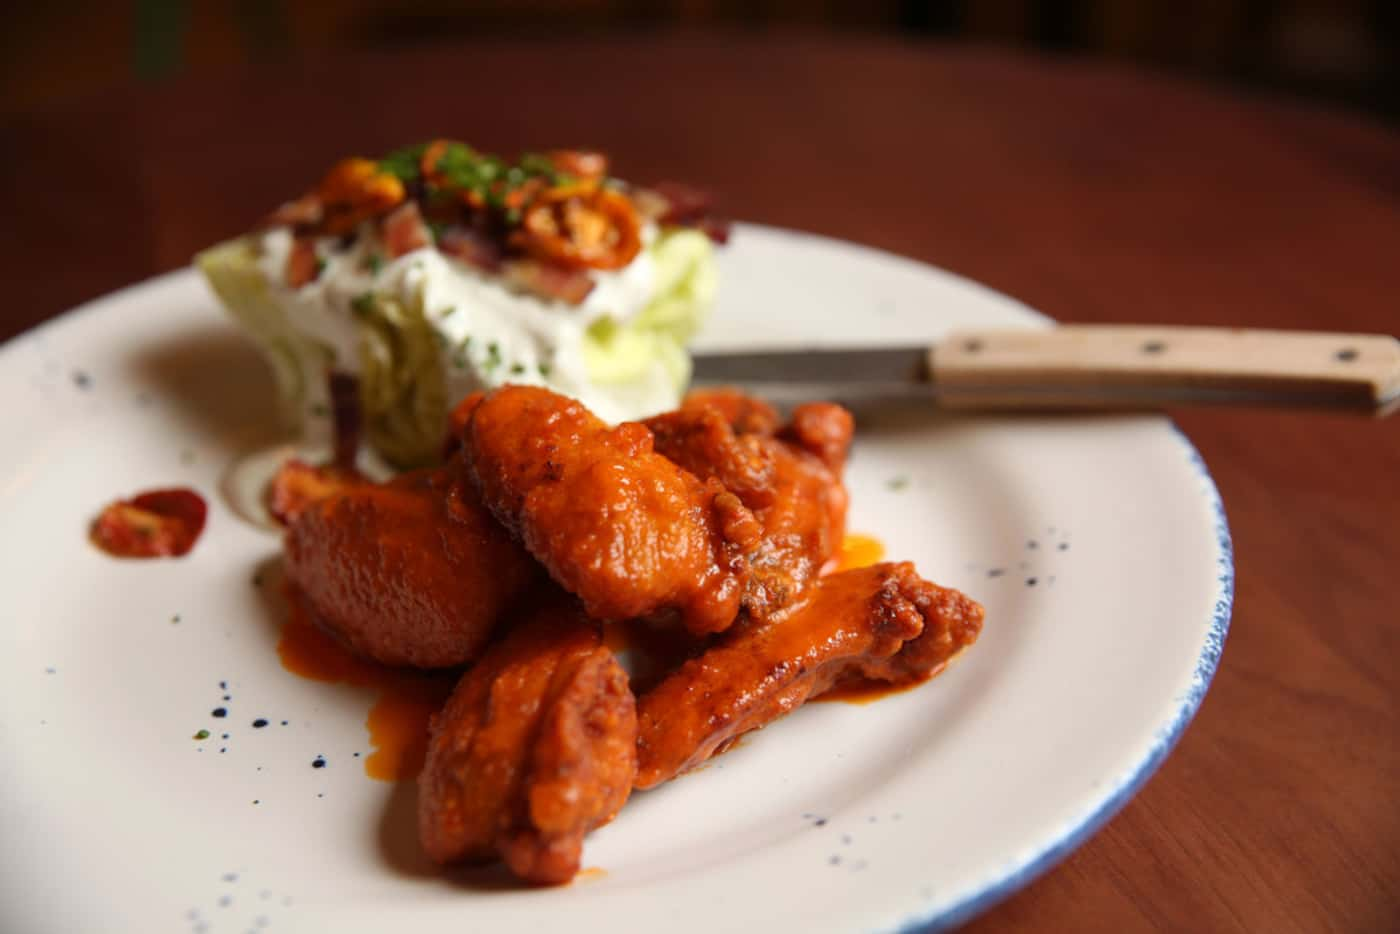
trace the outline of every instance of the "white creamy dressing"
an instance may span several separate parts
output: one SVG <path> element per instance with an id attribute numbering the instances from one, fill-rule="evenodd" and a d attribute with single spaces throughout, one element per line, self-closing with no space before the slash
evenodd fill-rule
<path id="1" fill-rule="evenodd" d="M 407 307 L 420 306 L 436 338 L 450 406 L 469 393 L 509 383 L 542 385 L 578 399 L 609 423 L 639 418 L 674 407 L 679 402 L 677 391 L 658 361 L 654 378 L 617 387 L 591 380 L 583 356 L 583 338 L 589 326 L 605 317 L 623 325 L 638 315 L 654 297 L 657 273 L 649 248 L 658 232 L 650 223 L 643 228 L 643 248 L 632 262 L 618 271 L 593 271 L 594 287 L 580 305 L 545 299 L 510 288 L 503 280 L 448 257 L 429 246 L 390 261 L 372 225 L 365 225 L 350 247 L 342 250 L 338 238 L 321 238 L 316 250 L 324 265 L 317 279 L 296 290 L 285 285 L 285 269 L 293 238 L 287 229 L 273 229 L 260 235 L 259 265 L 292 328 L 331 352 L 337 369 L 354 374 L 360 370 L 360 329 L 353 302 L 367 292 L 396 298 Z M 386 257 L 376 270 L 375 257 Z"/>

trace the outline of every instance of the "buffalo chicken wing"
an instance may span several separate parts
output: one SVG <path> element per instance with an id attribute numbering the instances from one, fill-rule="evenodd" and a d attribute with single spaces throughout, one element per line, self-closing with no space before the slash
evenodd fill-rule
<path id="1" fill-rule="evenodd" d="M 679 410 L 647 420 L 657 451 L 699 477 L 717 479 L 753 511 L 763 533 L 749 560 L 751 571 L 742 601 L 749 616 L 764 618 L 799 598 L 839 548 L 844 530 L 848 498 L 840 476 L 853 431 L 852 416 L 842 407 L 822 402 L 797 407 L 790 424 L 778 431 L 776 417 L 767 405 L 731 391 L 711 391 L 691 395 Z"/>
<path id="2" fill-rule="evenodd" d="M 927 676 L 940 668 L 980 633 L 983 609 L 971 600 L 921 579 L 908 563 L 874 565 L 821 578 L 803 600 L 767 620 L 742 621 L 703 654 L 687 662 L 638 700 L 638 789 L 650 788 L 697 766 L 743 735 L 787 714 L 844 679 L 862 676 L 893 680 Z"/>
<path id="3" fill-rule="evenodd" d="M 299 503 L 285 537 L 284 550 L 288 578 L 298 589 L 319 623 L 363 656 L 385 664 L 427 668 L 454 667 L 480 655 L 499 618 L 536 577 L 536 565 L 480 505 L 470 484 L 451 467 L 405 474 L 385 485 L 351 481 L 321 498 Z"/>
<path id="4" fill-rule="evenodd" d="M 722 631 L 735 620 L 749 574 L 747 555 L 758 545 L 761 529 L 752 512 L 717 479 L 702 480 L 653 451 L 653 435 L 643 424 L 627 423 L 611 429 L 579 403 L 538 387 L 507 386 L 485 397 L 473 410 L 463 435 L 465 457 L 484 502 L 565 589 L 578 596 L 591 616 L 603 619 L 624 619 L 677 611 L 684 627 L 698 634 Z"/>
<path id="5" fill-rule="evenodd" d="M 636 769 L 636 722 L 634 701 L 625 674 L 601 640 L 600 627 L 560 600 L 508 631 L 461 680 L 443 711 L 433 718 L 427 761 L 419 780 L 419 836 L 428 856 L 441 863 L 485 861 L 500 856 L 517 876 L 540 885 L 566 882 L 578 871 L 583 837 L 588 831 L 612 819 L 629 795 Z"/>

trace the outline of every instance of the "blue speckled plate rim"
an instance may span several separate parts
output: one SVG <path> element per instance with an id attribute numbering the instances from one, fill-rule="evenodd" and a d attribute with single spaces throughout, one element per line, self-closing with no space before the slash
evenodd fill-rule
<path id="1" fill-rule="evenodd" d="M 1128 771 L 1125 778 L 1082 820 L 1036 854 L 1009 868 L 1000 880 L 926 917 L 913 917 L 890 929 L 897 934 L 928 934 L 954 928 L 1006 898 L 1055 866 L 1114 817 L 1153 775 L 1173 749 L 1203 701 L 1221 657 L 1232 613 L 1235 573 L 1232 541 L 1224 506 L 1214 479 L 1197 449 L 1173 421 L 1167 424 L 1183 448 L 1200 482 L 1214 516 L 1217 545 L 1217 591 L 1211 617 L 1189 688 L 1182 696 L 1168 723 L 1157 730 L 1152 746 L 1140 762 Z"/>

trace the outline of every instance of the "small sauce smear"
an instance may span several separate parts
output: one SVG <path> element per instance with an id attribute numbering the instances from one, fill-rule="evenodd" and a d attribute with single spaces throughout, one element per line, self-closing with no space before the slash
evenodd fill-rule
<path id="1" fill-rule="evenodd" d="M 373 752 L 363 761 L 367 776 L 384 781 L 415 780 L 427 755 L 429 717 L 443 707 L 455 683 L 455 677 L 398 670 L 361 659 L 316 625 L 303 603 L 288 587 L 287 594 L 290 615 L 282 630 L 277 650 L 284 669 L 310 680 L 372 688 L 377 692 L 365 722 Z"/>
<path id="2" fill-rule="evenodd" d="M 607 876 L 607 871 L 600 867 L 584 867 L 577 872 L 572 881 L 576 883 L 579 882 L 589 882 L 601 880 Z"/>
<path id="3" fill-rule="evenodd" d="M 120 500 L 107 505 L 90 528 L 90 538 L 95 545 L 111 556 L 129 558 L 181 557 L 191 550 L 203 531 L 207 515 L 207 504 L 199 494 L 187 488 L 173 488 L 144 492 L 128 500 Z"/>
<path id="4" fill-rule="evenodd" d="M 872 536 L 856 533 L 851 533 L 844 536 L 839 552 L 823 571 L 829 573 L 852 570 L 869 566 L 877 563 L 885 557 L 885 547 L 880 540 Z"/>

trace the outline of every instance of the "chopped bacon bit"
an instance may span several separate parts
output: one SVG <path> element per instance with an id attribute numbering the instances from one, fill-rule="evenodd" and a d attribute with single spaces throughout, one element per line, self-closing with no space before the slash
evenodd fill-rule
<path id="1" fill-rule="evenodd" d="M 382 234 L 389 254 L 395 258 L 432 244 L 431 232 L 424 221 L 416 201 L 407 201 L 394 210 L 382 222 Z"/>
<path id="2" fill-rule="evenodd" d="M 732 222 L 726 218 L 721 218 L 713 216 L 707 216 L 699 221 L 695 226 L 700 231 L 710 238 L 716 244 L 723 245 L 728 243 L 732 232 Z"/>
<path id="3" fill-rule="evenodd" d="M 312 194 L 307 194 L 293 201 L 286 202 L 276 209 L 266 220 L 266 226 L 285 226 L 300 229 L 310 228 L 319 224 L 322 218 L 323 210 L 319 199 Z"/>
<path id="4" fill-rule="evenodd" d="M 731 221 L 713 214 L 713 197 L 705 191 L 677 182 L 662 182 L 649 189 L 639 189 L 633 192 L 633 199 L 642 215 L 663 226 L 681 226 L 697 229 L 719 245 L 727 243 L 731 233 Z"/>
<path id="5" fill-rule="evenodd" d="M 352 374 L 330 370 L 327 374 L 328 394 L 331 402 L 334 436 L 333 463 L 341 467 L 353 469 L 359 449 L 362 417 L 358 378 Z"/>
<path id="6" fill-rule="evenodd" d="M 601 179 L 608 173 L 608 157 L 599 151 L 587 150 L 565 150 L 551 150 L 546 156 L 556 169 L 580 179 Z"/>
<path id="7" fill-rule="evenodd" d="M 710 194 L 702 190 L 678 182 L 660 182 L 651 189 L 668 203 L 668 209 L 658 220 L 664 225 L 692 225 L 698 222 L 711 212 L 714 200 Z"/>
<path id="8" fill-rule="evenodd" d="M 152 490 L 127 500 L 116 501 L 106 507 L 92 525 L 90 536 L 93 543 L 109 554 L 118 557 L 142 558 L 182 556 L 191 550 L 203 530 L 207 515 L 207 505 L 199 494 L 187 488 Z"/>
<path id="9" fill-rule="evenodd" d="M 285 526 L 291 524 L 305 508 L 324 498 L 369 481 L 357 470 L 334 465 L 314 466 L 298 459 L 291 459 L 282 466 L 269 485 L 266 496 L 269 511 L 277 521 Z"/>
<path id="10" fill-rule="evenodd" d="M 476 268 L 490 272 L 496 272 L 500 267 L 503 253 L 499 244 L 478 231 L 458 225 L 453 225 L 443 230 L 437 241 L 438 249 L 443 253 Z"/>
<path id="11" fill-rule="evenodd" d="M 559 300 L 572 305 L 580 304 L 594 288 L 594 282 L 586 271 L 568 268 L 554 263 L 531 259 L 523 259 L 506 263 L 503 270 L 505 278 L 518 288 L 544 298 Z"/>
<path id="12" fill-rule="evenodd" d="M 286 284 L 292 288 L 299 288 L 313 281 L 318 277 L 320 269 L 320 261 L 315 249 L 315 241 L 310 237 L 299 237 L 294 239 L 288 256 L 285 272 Z"/>

